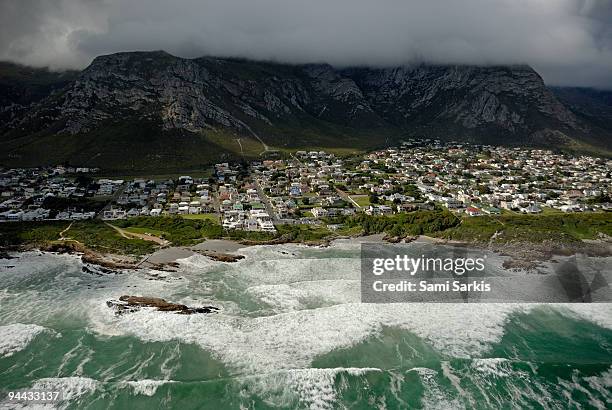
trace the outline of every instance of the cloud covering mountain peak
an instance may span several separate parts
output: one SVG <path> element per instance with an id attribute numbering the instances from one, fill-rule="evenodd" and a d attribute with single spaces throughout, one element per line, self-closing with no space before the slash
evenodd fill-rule
<path id="1" fill-rule="evenodd" d="M 418 1 L 383 0 L 375 2 L 363 0 L 312 0 L 307 2 L 292 0 L 176 0 L 19 0 L 1 0 L 0 5 L 0 59 L 38 66 L 49 66 L 56 69 L 85 67 L 96 55 L 129 50 L 166 50 L 172 54 L 187 57 L 207 55 L 242 57 L 294 63 L 326 62 L 336 66 L 355 65 L 383 66 L 418 62 L 460 64 L 530 64 L 541 73 L 549 84 L 612 88 L 612 3 L 608 0 L 440 0 Z"/>

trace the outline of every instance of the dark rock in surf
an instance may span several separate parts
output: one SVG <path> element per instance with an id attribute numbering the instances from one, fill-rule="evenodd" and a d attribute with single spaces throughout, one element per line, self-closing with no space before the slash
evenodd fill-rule
<path id="1" fill-rule="evenodd" d="M 160 298 L 123 295 L 117 300 L 110 300 L 106 302 L 108 307 L 114 309 L 117 315 L 121 315 L 125 313 L 132 313 L 144 308 L 156 308 L 157 311 L 172 312 L 179 314 L 212 313 L 219 311 L 219 308 L 213 306 L 191 307 L 181 304 L 172 303 Z"/>

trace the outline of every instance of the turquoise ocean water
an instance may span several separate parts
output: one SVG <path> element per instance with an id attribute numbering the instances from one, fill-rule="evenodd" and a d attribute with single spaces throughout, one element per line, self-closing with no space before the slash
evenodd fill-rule
<path id="1" fill-rule="evenodd" d="M 612 304 L 531 305 L 527 304 L 360 304 L 359 246 L 350 242 L 340 242 L 322 249 L 291 245 L 254 247 L 243 250 L 247 258 L 231 265 L 196 256 L 183 260 L 177 272 L 142 271 L 99 275 L 85 270 L 78 257 L 31 252 L 15 255 L 19 258 L 0 261 L 0 408 L 21 408 L 5 399 L 8 392 L 31 389 L 62 389 L 63 400 L 50 406 L 59 408 L 118 409 L 244 409 L 291 408 L 326 409 L 471 408 L 475 409 L 524 408 L 612 408 Z M 117 317 L 105 302 L 125 294 L 155 296 L 190 305 L 214 304 L 222 309 L 218 314 L 179 315 L 146 309 Z M 610 259 L 592 259 L 592 267 L 609 271 Z"/>

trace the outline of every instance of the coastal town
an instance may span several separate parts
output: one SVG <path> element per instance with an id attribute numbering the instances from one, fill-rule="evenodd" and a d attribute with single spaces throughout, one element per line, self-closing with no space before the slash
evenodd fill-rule
<path id="1" fill-rule="evenodd" d="M 612 160 L 585 156 L 571 156 L 540 149 L 515 148 L 439 142 L 435 140 L 408 139 L 399 146 L 362 154 L 340 155 L 322 151 L 297 151 L 278 158 L 217 164 L 198 177 L 187 175 L 157 179 L 143 177 L 130 179 L 103 177 L 102 169 L 62 165 L 40 168 L 0 169 L 0 222 L 91 219 L 114 220 L 142 216 L 180 215 L 185 218 L 214 220 L 228 230 L 275 232 L 278 225 L 289 224 L 326 225 L 331 218 L 362 213 L 369 215 L 389 215 L 443 207 L 459 215 L 473 216 L 509 213 L 531 214 L 611 211 Z"/>

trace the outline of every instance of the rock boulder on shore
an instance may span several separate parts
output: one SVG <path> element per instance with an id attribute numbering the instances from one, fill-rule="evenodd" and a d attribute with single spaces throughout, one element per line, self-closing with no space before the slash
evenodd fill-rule
<path id="1" fill-rule="evenodd" d="M 209 313 L 216 313 L 219 309 L 213 306 L 191 307 L 181 304 L 172 303 L 160 298 L 152 297 L 122 295 L 118 300 L 110 300 L 106 302 L 108 307 L 113 308 L 118 315 L 135 312 L 145 307 L 152 307 L 159 311 L 170 312 L 174 312 L 180 314 Z"/>
<path id="2" fill-rule="evenodd" d="M 242 259 L 244 259 L 244 255 L 237 255 L 233 254 L 223 253 L 212 251 L 196 251 L 196 252 L 213 260 L 223 262 L 236 262 Z"/>

